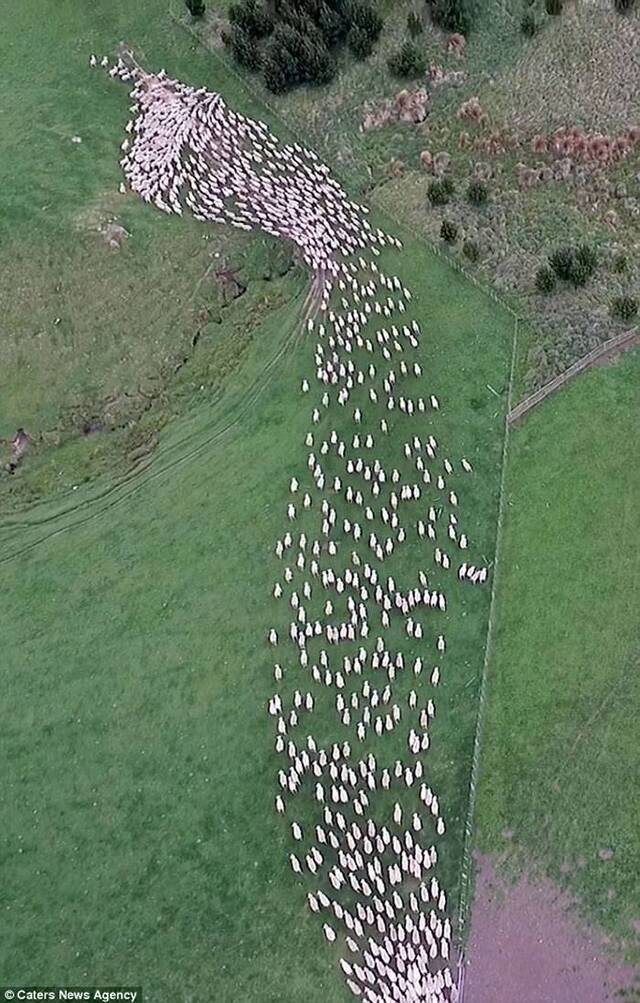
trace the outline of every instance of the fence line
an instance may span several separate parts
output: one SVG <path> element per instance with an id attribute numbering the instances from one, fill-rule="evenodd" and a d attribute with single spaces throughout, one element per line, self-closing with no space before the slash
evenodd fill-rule
<path id="1" fill-rule="evenodd" d="M 555 377 L 542 387 L 523 400 L 510 411 L 507 417 L 507 423 L 511 425 L 569 381 L 604 357 L 610 352 L 622 352 L 640 342 L 640 333 L 636 328 L 613 337 L 591 351 L 571 365 L 567 370 Z"/>
<path id="2" fill-rule="evenodd" d="M 509 442 L 509 423 L 505 421 L 494 555 L 494 562 L 485 648 L 478 701 L 467 809 L 465 820 L 457 930 L 459 956 L 458 961 L 457 984 L 459 995 L 459 1003 L 463 1001 L 465 978 L 465 942 L 466 926 L 470 903 L 470 894 L 472 883 L 472 847 L 475 828 L 474 821 L 480 765 L 480 755 L 485 717 L 488 671 L 492 648 L 495 619 L 496 595 L 505 503 L 505 489 Z M 518 332 L 518 321 L 516 317 L 513 343 L 507 405 L 510 409 L 517 354 Z"/>

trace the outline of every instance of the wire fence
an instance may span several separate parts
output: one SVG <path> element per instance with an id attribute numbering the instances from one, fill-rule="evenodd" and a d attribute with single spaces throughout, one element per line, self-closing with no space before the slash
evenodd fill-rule
<path id="1" fill-rule="evenodd" d="M 637 327 L 610 339 L 595 348 L 574 363 L 566 370 L 551 380 L 519 403 L 516 407 L 509 411 L 507 421 L 509 426 L 521 418 L 529 411 L 572 379 L 611 353 L 620 353 L 640 343 L 640 333 Z"/>

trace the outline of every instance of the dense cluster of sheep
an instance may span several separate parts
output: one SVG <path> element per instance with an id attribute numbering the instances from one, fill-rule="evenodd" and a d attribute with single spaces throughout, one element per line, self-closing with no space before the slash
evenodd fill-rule
<path id="1" fill-rule="evenodd" d="M 181 213 L 186 205 L 198 219 L 263 230 L 294 242 L 316 276 L 322 276 L 319 310 L 306 323 L 313 350 L 315 382 L 304 378 L 300 390 L 309 405 L 310 427 L 303 440 L 308 456 L 291 470 L 284 532 L 274 547 L 280 570 L 272 591 L 279 613 L 265 640 L 273 655 L 274 692 L 267 707 L 275 722 L 275 751 L 281 759 L 275 809 L 287 819 L 291 834 L 290 866 L 308 885 L 308 908 L 322 916 L 324 936 L 342 952 L 339 961 L 352 994 L 370 1003 L 451 1003 L 459 998 L 452 971 L 452 930 L 446 894 L 437 877 L 438 841 L 447 831 L 439 800 L 429 783 L 428 754 L 436 709 L 433 698 L 446 664 L 448 605 L 442 581 L 484 582 L 488 569 L 470 563 L 459 498 L 473 465 L 465 458 L 451 460 L 426 424 L 441 407 L 435 393 L 426 390 L 417 351 L 422 330 L 411 314 L 411 294 L 397 275 L 386 274 L 378 260 L 382 246 L 401 243 L 368 223 L 365 209 L 353 203 L 311 151 L 279 144 L 265 125 L 232 112 L 219 96 L 118 62 L 111 74 L 133 82 L 135 103 L 121 162 L 130 188 L 165 211 Z"/>

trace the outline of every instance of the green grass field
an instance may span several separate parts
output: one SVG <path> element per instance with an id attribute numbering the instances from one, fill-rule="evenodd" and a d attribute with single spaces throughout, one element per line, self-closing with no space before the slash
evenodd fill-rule
<path id="1" fill-rule="evenodd" d="M 100 472 L 114 474 L 130 467 L 129 453 L 155 438 L 167 421 L 196 404 L 202 387 L 218 396 L 230 372 L 241 365 L 246 346 L 262 319 L 294 294 L 302 274 L 296 269 L 281 277 L 283 253 L 272 242 L 225 227 L 207 229 L 187 218 L 181 220 L 150 212 L 136 197 L 120 194 L 120 147 L 129 101 L 125 87 L 88 66 L 90 53 L 113 55 L 123 39 L 154 66 L 167 65 L 175 75 L 216 88 L 231 85 L 230 100 L 243 99 L 241 82 L 220 76 L 216 64 L 171 17 L 168 8 L 150 1 L 133 6 L 120 0 L 111 0 L 94 11 L 77 2 L 66 3 L 45 19 L 38 4 L 0 5 L 7 29 L 0 40 L 0 64 L 11 87 L 0 136 L 0 183 L 3 193 L 0 227 L 0 298 L 3 308 L 3 363 L 0 378 L 0 436 L 9 437 L 22 425 L 35 441 L 29 456 L 15 478 L 0 472 L 0 507 L 6 511 L 66 489 Z M 248 292 L 234 305 L 222 309 L 211 271 L 223 260 L 239 268 Z M 120 252 L 109 249 L 98 230 L 115 219 L 131 234 Z M 85 419 L 101 418 L 109 434 L 83 438 L 79 431 Z"/>
<path id="2" fill-rule="evenodd" d="M 269 589 L 278 569 L 271 547 L 282 527 L 287 480 L 301 459 L 308 418 L 299 404 L 298 384 L 312 363 L 309 344 L 294 337 L 301 306 L 300 296 L 267 321 L 221 400 L 204 403 L 166 429 L 149 467 L 110 490 L 93 483 L 3 522 L 3 674 L 11 716 L 1 742 L 7 769 L 3 853 L 10 876 L 3 889 L 3 908 L 12 919 L 2 946 L 2 970 L 13 980 L 144 982 L 150 999 L 287 1000 L 343 999 L 345 990 L 288 867 L 286 833 L 273 814 L 275 758 L 272 726 L 263 708 L 273 685 L 264 637 L 276 613 Z M 393 263 L 416 293 L 414 307 L 426 330 L 422 360 L 431 386 L 445 403 L 437 428 L 453 455 L 469 455 L 477 470 L 467 508 L 467 526 L 478 552 L 490 558 L 494 542 L 499 470 L 513 322 L 419 243 L 410 241 Z M 449 629 L 455 667 L 440 688 L 432 774 L 447 808 L 449 833 L 443 871 L 454 906 L 489 592 L 460 589 Z"/>
<path id="3" fill-rule="evenodd" d="M 485 851 L 507 851 L 515 867 L 546 870 L 578 895 L 588 915 L 613 933 L 637 960 L 640 954 L 631 921 L 639 919 L 640 830 L 637 709 L 640 698 L 640 638 L 637 620 L 640 574 L 637 497 L 640 491 L 637 440 L 639 357 L 637 351 L 610 367 L 592 370 L 528 416 L 523 426 L 512 431 L 506 485 L 507 499 L 497 592 L 495 645 L 489 671 L 488 710 L 483 742 L 478 808 L 479 847 Z M 597 856 L 601 849 L 613 849 L 613 858 L 605 863 Z M 513 841 L 502 839 L 502 830 L 512 830 Z"/>
<path id="4" fill-rule="evenodd" d="M 256 281 L 251 336 L 234 353 L 234 337 L 249 311 L 241 300 L 182 384 L 174 383 L 156 432 L 159 443 L 142 468 L 113 479 L 113 462 L 96 445 L 72 440 L 25 463 L 24 480 L 50 500 L 24 509 L 25 494 L 4 497 L 17 508 L 2 518 L 4 679 L 12 721 L 1 739 L 7 771 L 2 854 L 10 877 L 2 888 L 3 913 L 10 918 L 1 953 L 2 971 L 15 982 L 135 982 L 154 1000 L 340 1000 L 346 992 L 287 865 L 287 835 L 272 811 L 277 763 L 265 703 L 273 685 L 263 637 L 275 614 L 269 592 L 278 567 L 269 554 L 282 525 L 286 485 L 307 424 L 296 391 L 311 362 L 309 347 L 296 340 L 305 285 L 295 270 L 275 287 Z M 49 33 L 33 8 L 22 8 L 19 43 L 5 46 L 17 79 L 43 121 L 47 172 L 24 157 L 4 158 L 6 189 L 13 193 L 5 275 L 11 330 L 3 422 L 54 425 L 62 397 L 80 408 L 103 394 L 128 391 L 176 356 L 193 331 L 194 291 L 210 261 L 201 226 L 164 218 L 130 200 L 117 214 L 132 235 L 121 255 L 107 255 L 92 231 L 78 235 L 77 219 L 96 221 L 118 182 L 117 149 L 126 115 L 124 89 L 87 70 L 88 53 L 114 50 L 121 37 L 169 71 L 219 90 L 240 110 L 269 119 L 236 77 L 202 51 L 170 19 L 112 3 L 97 22 L 70 6 Z M 472 457 L 478 473 L 468 532 L 490 559 L 494 540 L 497 488 L 513 322 L 421 245 L 410 241 L 401 268 L 425 328 L 424 365 L 446 405 L 439 427 L 453 453 Z M 459 669 L 442 687 L 434 744 L 434 778 L 447 806 L 449 848 L 442 863 L 454 906 L 488 595 L 472 590 L 463 596 L 465 619 L 458 618 Z M 240 246 L 211 229 L 210 246 L 261 263 L 253 240 Z M 69 36 L 75 38 L 62 74 L 55 67 Z M 28 326 L 38 332 L 39 357 L 27 351 Z M 83 145 L 65 145 L 60 135 L 82 134 Z M 15 138 L 27 128 L 15 109 Z M 27 151 L 33 125 L 15 149 Z M 54 302 L 63 281 L 65 312 Z"/>
<path id="5" fill-rule="evenodd" d="M 88 56 L 128 43 L 149 66 L 221 92 L 231 106 L 269 122 L 282 139 L 287 130 L 225 62 L 202 48 L 164 5 L 107 0 L 97 12 L 71 0 L 46 19 L 32 0 L 3 12 L 13 31 L 0 39 L 0 62 L 17 97 L 6 105 L 0 142 L 0 181 L 6 194 L 0 257 L 0 288 L 5 320 L 0 435 L 21 424 L 50 436 L 14 479 L 0 480 L 1 683 L 8 711 L 0 743 L 4 769 L 3 810 L 0 968 L 6 981 L 42 984 L 142 983 L 149 1001 L 289 1003 L 347 1000 L 345 987 L 287 862 L 291 839 L 273 811 L 277 760 L 265 704 L 274 687 L 265 634 L 278 614 L 270 590 L 279 569 L 271 551 L 283 528 L 288 479 L 302 466 L 308 417 L 297 388 L 312 371 L 311 346 L 300 331 L 306 279 L 297 267 L 278 275 L 278 252 L 266 241 L 171 218 L 118 193 L 118 153 L 128 103 L 125 89 L 88 68 Z M 566 860 L 587 859 L 569 878 L 604 924 L 624 937 L 637 895 L 637 817 L 633 789 L 619 778 L 633 775 L 634 670 L 639 657 L 630 584 L 634 571 L 632 491 L 625 493 L 633 465 L 634 362 L 587 375 L 514 432 L 495 660 L 491 679 L 478 817 L 481 845 L 490 849 L 502 827 L 514 828 L 516 846 L 556 873 Z M 379 223 L 404 237 L 406 250 L 382 257 L 415 293 L 412 309 L 423 325 L 422 361 L 429 387 L 444 403 L 434 429 L 452 456 L 468 455 L 477 470 L 465 499 L 465 522 L 476 553 L 492 560 L 514 320 L 409 233 L 381 215 Z M 447 623 L 452 662 L 439 690 L 430 767 L 448 819 L 441 871 L 455 911 L 490 591 L 455 586 Z M 207 279 L 215 253 L 241 264 L 249 291 L 222 311 Z M 337 134 L 319 150 L 355 188 L 364 177 L 344 144 L 361 94 L 354 92 Z M 69 417 L 87 415 L 111 399 L 120 403 L 119 424 L 109 438 L 84 439 L 69 433 Z M 95 229 L 114 216 L 132 233 L 122 252 L 108 252 Z M 363 158 L 375 167 L 387 156 L 388 135 Z M 142 390 L 155 401 L 142 415 L 126 403 Z M 309 95 L 300 91 L 292 126 L 307 116 Z M 615 848 L 614 861 L 603 865 L 594 856 L 601 845 Z M 321 114 L 312 124 L 319 144 L 327 125 Z M 601 803 L 580 796 L 601 789 Z M 330 714 L 316 725 L 330 733 Z"/>

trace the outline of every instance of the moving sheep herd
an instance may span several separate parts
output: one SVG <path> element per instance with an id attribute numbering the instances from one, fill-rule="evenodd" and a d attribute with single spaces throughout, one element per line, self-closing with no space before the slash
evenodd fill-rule
<path id="1" fill-rule="evenodd" d="M 267 706 L 275 724 L 275 751 L 281 758 L 274 809 L 286 818 L 291 837 L 290 866 L 305 885 L 309 910 L 319 914 L 325 939 L 340 951 L 339 963 L 351 993 L 369 1003 L 451 1003 L 460 998 L 454 971 L 451 910 L 438 878 L 438 842 L 447 834 L 443 809 L 429 782 L 430 727 L 436 712 L 434 697 L 448 660 L 444 625 L 451 613 L 442 583 L 449 574 L 472 584 L 485 582 L 488 571 L 470 561 L 460 502 L 473 467 L 465 457 L 447 457 L 442 443 L 429 433 L 441 405 L 426 384 L 416 353 L 422 330 L 411 314 L 411 293 L 397 276 L 385 274 L 376 260 L 385 244 L 401 248 L 400 241 L 369 224 L 366 208 L 352 202 L 312 151 L 280 144 L 265 125 L 232 112 L 218 94 L 186 86 L 161 73 L 148 75 L 127 54 L 108 70 L 112 76 L 132 83 L 133 103 L 121 163 L 129 189 L 166 212 L 181 214 L 187 206 L 197 219 L 264 231 L 294 243 L 311 271 L 318 295 L 315 312 L 306 319 L 307 336 L 314 344 L 315 385 L 304 379 L 300 391 L 309 405 L 310 426 L 304 441 L 308 457 L 291 472 L 282 536 L 274 547 L 279 573 L 273 589 L 277 612 L 265 642 L 272 653 L 275 691 Z M 302 792 L 316 811 L 295 810 Z M 324 723 L 314 736 L 314 712 Z M 380 460 L 395 449 L 395 464 Z M 109 66 L 92 55 L 91 65 Z"/>

